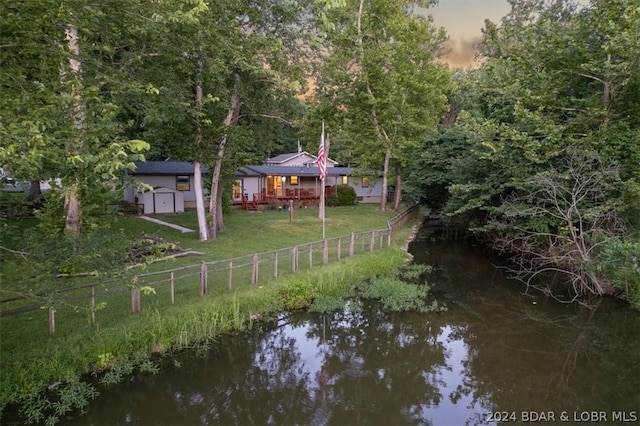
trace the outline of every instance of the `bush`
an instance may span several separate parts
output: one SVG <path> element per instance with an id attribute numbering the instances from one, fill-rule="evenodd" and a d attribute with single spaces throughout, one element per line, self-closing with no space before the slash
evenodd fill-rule
<path id="1" fill-rule="evenodd" d="M 354 188 L 348 185 L 337 185 L 335 193 L 327 198 L 327 206 L 347 206 L 356 204 L 356 193 Z"/>
<path id="2" fill-rule="evenodd" d="M 636 307 L 640 309 L 640 242 L 611 238 L 604 243 L 596 259 L 595 268 L 598 273 L 604 274 L 606 279 L 611 282 L 621 292 L 620 297 Z"/>

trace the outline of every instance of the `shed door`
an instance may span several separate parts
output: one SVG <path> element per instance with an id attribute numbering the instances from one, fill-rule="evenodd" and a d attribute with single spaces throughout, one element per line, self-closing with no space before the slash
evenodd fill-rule
<path id="1" fill-rule="evenodd" d="M 154 209 L 155 213 L 175 213 L 175 198 L 174 200 L 175 194 L 173 193 L 155 193 L 154 200 Z"/>

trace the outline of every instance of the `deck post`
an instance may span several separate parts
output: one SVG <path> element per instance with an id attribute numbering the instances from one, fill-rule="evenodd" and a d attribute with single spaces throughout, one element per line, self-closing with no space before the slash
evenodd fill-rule
<path id="1" fill-rule="evenodd" d="M 354 256 L 355 246 L 355 233 L 351 231 L 350 240 L 349 253 L 349 257 L 353 257 Z"/>
<path id="2" fill-rule="evenodd" d="M 329 240 L 325 239 L 323 241 L 323 265 L 327 265 L 329 260 L 329 250 L 328 241 Z"/>

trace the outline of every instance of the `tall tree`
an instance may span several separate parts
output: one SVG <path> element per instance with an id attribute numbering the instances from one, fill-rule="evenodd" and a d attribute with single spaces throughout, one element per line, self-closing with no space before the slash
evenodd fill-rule
<path id="1" fill-rule="evenodd" d="M 347 2 L 345 6 L 328 14 L 335 25 L 333 30 L 328 32 L 329 46 L 322 77 L 318 82 L 319 102 L 338 110 L 336 127 L 352 135 L 353 144 L 348 147 L 359 155 L 359 166 L 364 169 L 382 169 L 382 193 L 386 195 L 389 175 L 395 170 L 398 192 L 400 188 L 402 171 L 407 162 L 410 151 L 427 132 L 434 131 L 441 115 L 446 109 L 445 91 L 449 84 L 450 76 L 447 68 L 435 62 L 445 38 L 444 32 L 435 28 L 430 19 L 411 13 L 416 2 L 397 0 L 391 1 L 359 0 Z M 386 209 L 386 196 L 382 196 L 380 210 Z M 432 2 L 424 1 L 418 4 L 427 8 Z"/>

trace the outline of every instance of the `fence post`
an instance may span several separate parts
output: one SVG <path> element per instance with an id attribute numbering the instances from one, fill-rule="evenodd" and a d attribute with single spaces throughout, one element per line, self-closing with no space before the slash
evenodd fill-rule
<path id="1" fill-rule="evenodd" d="M 133 283 L 135 287 L 131 289 L 131 305 L 132 313 L 135 314 L 140 313 L 141 309 L 140 291 L 137 287 L 138 281 L 138 275 L 136 274 L 133 278 Z"/>
<path id="2" fill-rule="evenodd" d="M 95 326 L 96 315 L 95 290 L 95 286 L 93 285 L 91 286 L 90 295 L 90 300 L 91 320 L 91 324 Z"/>
<path id="3" fill-rule="evenodd" d="M 375 247 L 375 230 L 373 231 L 371 231 L 370 246 L 370 251 L 374 251 Z"/>
<path id="4" fill-rule="evenodd" d="M 380 247 L 381 249 L 384 248 L 384 233 L 382 232 L 380 232 L 380 238 L 379 236 L 380 243 Z"/>
<path id="5" fill-rule="evenodd" d="M 297 273 L 298 267 L 298 246 L 294 246 L 292 250 L 292 273 Z"/>
<path id="6" fill-rule="evenodd" d="M 328 241 L 329 240 L 325 239 L 323 241 L 323 265 L 327 265 L 328 264 L 329 254 L 328 245 Z"/>
<path id="7" fill-rule="evenodd" d="M 340 260 L 341 258 L 341 237 L 338 237 L 337 246 L 337 259 Z"/>
<path id="8" fill-rule="evenodd" d="M 387 247 L 391 247 L 392 235 L 392 231 L 393 230 L 389 229 L 387 235 Z"/>
<path id="9" fill-rule="evenodd" d="M 258 281 L 258 257 L 257 253 L 254 253 L 252 257 L 252 267 L 251 280 L 251 284 L 256 284 Z"/>
<path id="10" fill-rule="evenodd" d="M 48 318 L 49 332 L 52 336 L 55 332 L 55 310 L 53 306 L 49 306 L 48 311 Z"/>
<path id="11" fill-rule="evenodd" d="M 311 269 L 313 265 L 313 245 L 311 242 L 308 246 L 309 254 L 309 269 Z"/>
<path id="12" fill-rule="evenodd" d="M 277 278 L 278 276 L 278 251 L 275 251 L 274 254 L 274 277 Z"/>
<path id="13" fill-rule="evenodd" d="M 228 282 L 228 289 L 230 290 L 232 289 L 233 277 L 233 261 L 229 261 L 229 265 Z"/>
<path id="14" fill-rule="evenodd" d="M 174 271 L 170 272 L 170 299 L 172 306 L 175 302 L 175 288 Z"/>
<path id="15" fill-rule="evenodd" d="M 207 265 L 205 261 L 201 261 L 200 276 L 200 296 L 203 297 L 207 294 Z"/>
<path id="16" fill-rule="evenodd" d="M 350 237 L 349 256 L 349 257 L 353 257 L 354 256 L 355 246 L 355 234 L 356 233 L 352 232 Z"/>

